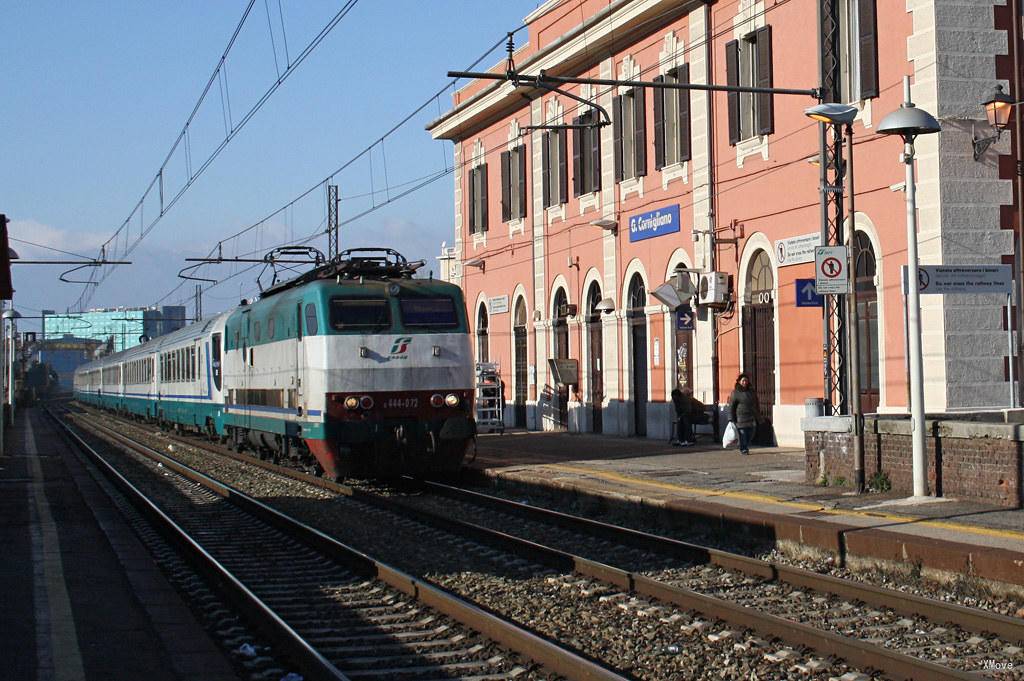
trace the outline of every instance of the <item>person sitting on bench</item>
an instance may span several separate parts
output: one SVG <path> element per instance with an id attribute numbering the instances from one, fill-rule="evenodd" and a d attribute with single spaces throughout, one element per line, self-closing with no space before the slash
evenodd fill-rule
<path id="1" fill-rule="evenodd" d="M 697 424 L 705 424 L 709 422 L 705 409 L 705 405 L 693 397 L 692 389 L 688 387 L 674 389 L 671 394 L 677 421 L 676 426 L 676 438 L 671 444 L 678 446 L 689 446 L 695 444 L 693 426 Z"/>

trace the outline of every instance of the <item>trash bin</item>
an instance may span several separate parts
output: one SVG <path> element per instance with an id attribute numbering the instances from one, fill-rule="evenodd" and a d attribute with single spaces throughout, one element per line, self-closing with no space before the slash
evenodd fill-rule
<path id="1" fill-rule="evenodd" d="M 807 398 L 805 401 L 805 417 L 810 418 L 824 416 L 824 398 Z"/>

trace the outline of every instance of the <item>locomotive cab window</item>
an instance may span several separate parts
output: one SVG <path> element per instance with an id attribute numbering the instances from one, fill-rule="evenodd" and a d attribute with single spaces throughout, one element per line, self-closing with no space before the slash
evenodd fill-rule
<path id="1" fill-rule="evenodd" d="M 399 302 L 403 325 L 410 327 L 453 328 L 459 326 L 459 321 L 454 302 L 451 298 L 445 297 L 438 298 L 402 298 Z"/>
<path id="2" fill-rule="evenodd" d="M 306 335 L 316 335 L 318 328 L 318 322 L 316 308 L 314 304 L 310 303 L 305 306 Z"/>
<path id="3" fill-rule="evenodd" d="M 333 329 L 338 330 L 365 329 L 379 329 L 389 327 L 391 322 L 389 305 L 387 300 L 362 299 L 347 299 L 335 298 L 330 301 L 330 322 Z"/>

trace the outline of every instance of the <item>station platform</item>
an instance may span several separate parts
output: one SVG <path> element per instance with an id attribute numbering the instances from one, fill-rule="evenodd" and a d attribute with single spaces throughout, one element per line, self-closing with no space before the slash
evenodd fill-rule
<path id="1" fill-rule="evenodd" d="M 788 551 L 813 556 L 831 555 L 851 567 L 866 565 L 913 566 L 941 580 L 963 574 L 1008 585 L 1016 592 L 1024 583 L 1024 511 L 954 499 L 909 500 L 891 493 L 852 494 L 849 487 L 824 487 L 805 483 L 804 449 L 752 448 L 748 457 L 711 441 L 684 448 L 649 439 L 566 433 L 509 431 L 502 435 L 479 435 L 477 442 L 477 457 L 470 467 L 478 474 L 507 484 L 548 488 L 629 505 L 641 504 L 672 514 L 678 522 L 716 526 L 728 531 L 745 532 L 777 543 Z"/>
<path id="2" fill-rule="evenodd" d="M 4 679 L 74 681 L 142 679 L 153 681 L 196 679 L 223 681 L 239 678 L 169 583 L 126 522 L 45 414 L 37 408 L 18 409 L 14 424 L 6 430 L 0 462 L 0 590 L 5 635 L 0 637 L 0 654 Z"/>

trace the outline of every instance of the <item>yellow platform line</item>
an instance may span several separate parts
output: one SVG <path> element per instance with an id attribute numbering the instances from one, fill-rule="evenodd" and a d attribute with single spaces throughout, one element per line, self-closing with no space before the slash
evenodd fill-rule
<path id="1" fill-rule="evenodd" d="M 928 519 L 924 517 L 851 509 L 832 509 L 816 503 L 786 500 L 762 493 L 714 489 L 657 481 L 621 473 L 565 464 L 542 464 L 542 468 L 594 477 L 610 482 L 626 483 L 648 488 L 674 492 L 687 493 L 698 497 L 711 498 L 717 497 L 759 502 L 804 511 L 815 511 L 834 516 L 851 516 L 869 518 L 876 521 L 881 520 L 904 524 L 951 530 L 984 536 L 1012 539 L 1024 541 L 1024 532 L 1004 529 L 969 525 L 948 521 Z"/>

